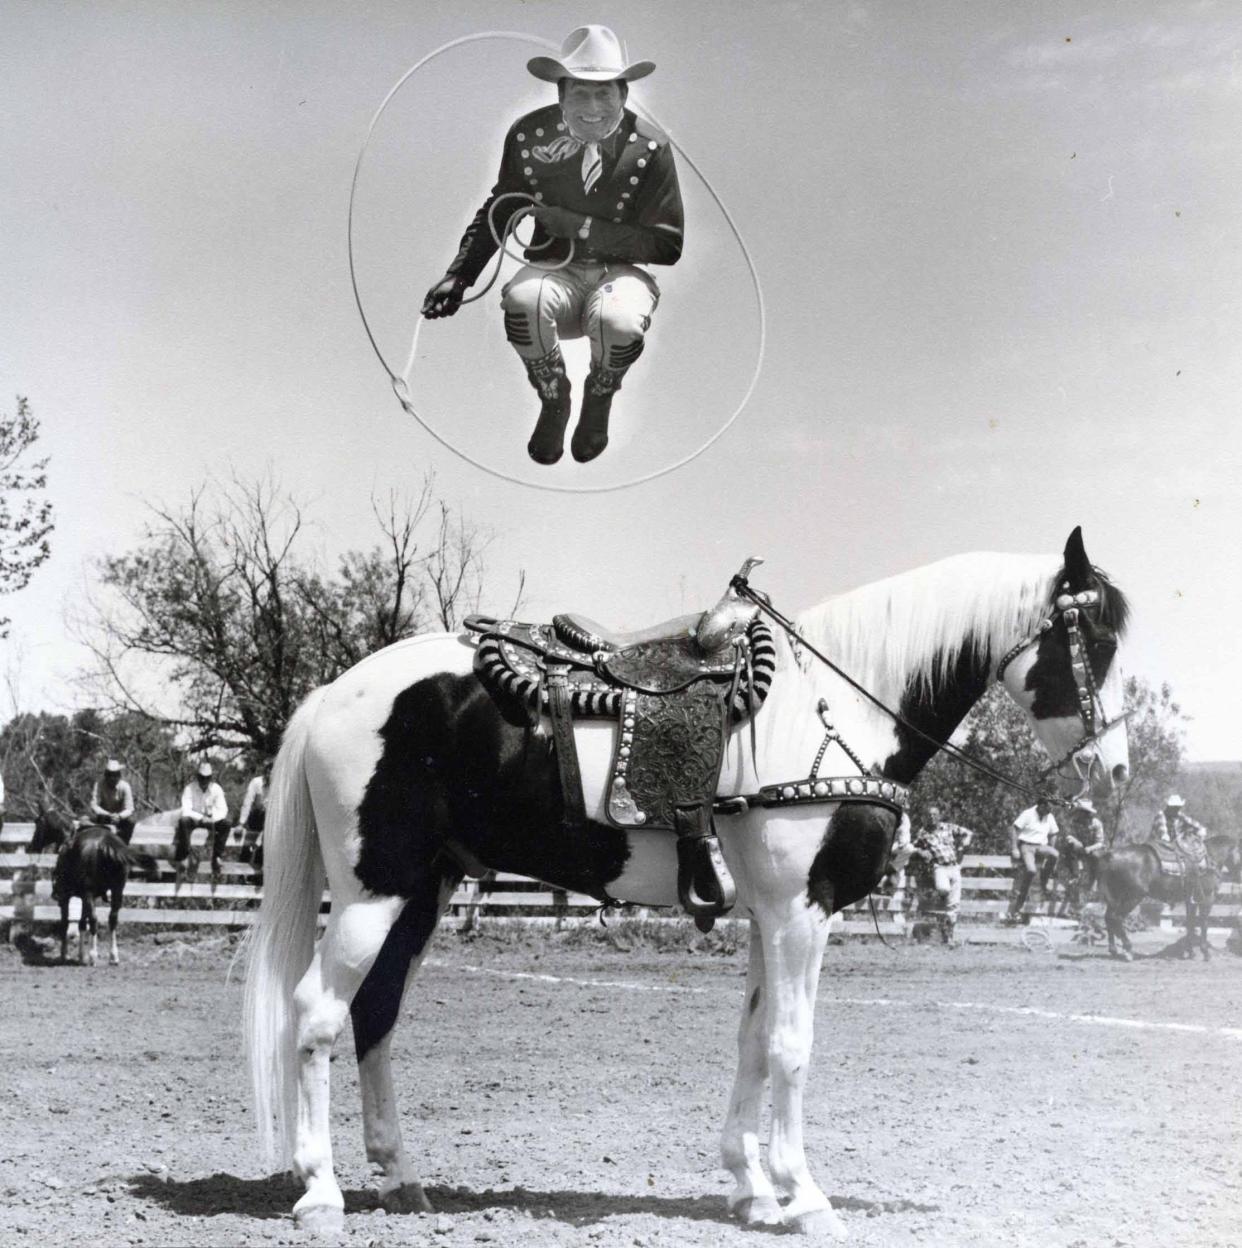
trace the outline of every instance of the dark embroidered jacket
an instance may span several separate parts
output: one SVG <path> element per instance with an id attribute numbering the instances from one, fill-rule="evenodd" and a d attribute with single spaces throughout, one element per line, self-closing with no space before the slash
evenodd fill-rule
<path id="1" fill-rule="evenodd" d="M 513 191 L 525 192 L 539 202 L 593 217 L 588 241 L 574 240 L 574 259 L 637 264 L 674 264 L 680 258 L 683 238 L 683 209 L 673 156 L 667 136 L 627 109 L 614 133 L 600 143 L 603 171 L 589 194 L 584 189 L 581 173 L 583 148 L 567 131 L 559 105 L 550 105 L 523 116 L 508 130 L 497 182 L 468 227 L 448 272 L 473 283 L 497 249 L 488 226 L 487 213 L 497 195 Z M 539 263 L 554 262 L 568 255 L 569 239 L 552 239 L 537 223 L 525 257 Z M 498 236 L 523 201 L 514 199 L 502 203 L 493 215 Z"/>

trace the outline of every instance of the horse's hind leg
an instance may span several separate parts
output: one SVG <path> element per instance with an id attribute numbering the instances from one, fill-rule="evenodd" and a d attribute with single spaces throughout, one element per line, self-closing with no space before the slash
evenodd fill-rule
<path id="1" fill-rule="evenodd" d="M 68 961 L 69 900 L 67 892 L 61 897 L 60 902 L 61 917 L 59 922 L 61 949 L 61 963 Z"/>
<path id="2" fill-rule="evenodd" d="M 298 1060 L 298 1096 L 293 1168 L 307 1189 L 294 1207 L 295 1220 L 301 1228 L 330 1233 L 343 1228 L 344 1199 L 334 1174 L 329 1121 L 329 1065 L 332 1047 L 345 1022 L 351 1001 L 372 966 L 403 904 L 400 898 L 384 896 L 345 901 L 337 888 L 327 930 L 294 994 L 294 1023 Z"/>
<path id="3" fill-rule="evenodd" d="M 767 1004 L 765 1000 L 765 965 L 762 938 L 758 924 L 752 919 L 750 925 L 749 960 L 744 1000 L 738 1035 L 738 1065 L 721 1142 L 722 1163 L 734 1175 L 735 1185 L 728 1199 L 729 1213 L 748 1225 L 782 1225 L 783 1217 L 775 1189 L 762 1168 L 759 1132 L 761 1110 L 768 1074 Z"/>
<path id="4" fill-rule="evenodd" d="M 110 940 L 109 965 L 119 965 L 119 951 L 117 941 L 117 930 L 119 922 L 119 914 L 122 904 L 123 892 L 121 888 L 114 887 L 110 892 L 110 905 L 108 921 L 108 925 Z"/>
<path id="5" fill-rule="evenodd" d="M 389 1212 L 431 1212 L 431 1206 L 405 1153 L 391 1070 L 390 1054 L 392 1031 L 399 1014 L 405 987 L 421 962 L 439 917 L 449 902 L 457 882 L 456 878 L 439 883 L 429 879 L 422 895 L 408 899 L 352 1003 L 351 1014 L 359 1070 L 366 1157 L 381 1169 L 379 1193 L 382 1206 Z"/>
<path id="6" fill-rule="evenodd" d="M 89 888 L 81 896 L 81 909 L 79 923 L 79 960 L 81 964 L 94 966 L 97 962 L 97 921 L 95 913 L 94 899 Z M 87 943 L 88 930 L 90 937 L 89 947 Z"/>

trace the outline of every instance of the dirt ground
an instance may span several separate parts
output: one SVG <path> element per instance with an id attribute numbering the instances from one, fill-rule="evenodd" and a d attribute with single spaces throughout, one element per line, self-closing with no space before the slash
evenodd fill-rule
<path id="1" fill-rule="evenodd" d="M 858 1245 L 1036 1246 L 1242 1245 L 1242 960 L 1224 953 L 1209 964 L 1147 960 L 1120 966 L 1095 953 L 1071 956 L 989 948 L 896 950 L 855 942 L 831 948 L 822 983 L 806 1118 L 807 1155 Z M 405 1133 L 438 1213 L 389 1217 L 377 1207 L 362 1149 L 356 1073 L 347 1036 L 333 1067 L 334 1141 L 351 1245 L 750 1245 L 776 1233 L 741 1229 L 724 1218 L 727 1177 L 718 1167 L 717 1138 L 729 1086 L 745 955 L 617 947 L 550 935 L 504 940 L 443 932 L 406 1006 L 393 1051 Z M 43 965 L 40 945 L 0 949 L 0 1060 L 8 1110 L 0 1162 L 0 1244 L 253 1244 L 314 1242 L 288 1216 L 298 1191 L 290 1178 L 264 1175 L 255 1155 L 238 1054 L 239 984 L 224 982 L 232 945 L 226 937 L 138 937 L 129 932 L 121 968 Z"/>

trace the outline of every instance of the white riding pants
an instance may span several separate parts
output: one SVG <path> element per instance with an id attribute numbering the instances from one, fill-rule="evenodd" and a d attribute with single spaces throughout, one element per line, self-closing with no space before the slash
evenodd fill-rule
<path id="1" fill-rule="evenodd" d="M 645 336 L 659 299 L 659 289 L 654 279 L 639 267 L 623 264 L 575 263 L 551 272 L 526 265 L 505 285 L 501 299 L 507 339 L 523 359 L 539 359 L 553 351 L 560 341 L 586 336 L 590 339 L 591 368 L 624 372 L 642 353 Z"/>

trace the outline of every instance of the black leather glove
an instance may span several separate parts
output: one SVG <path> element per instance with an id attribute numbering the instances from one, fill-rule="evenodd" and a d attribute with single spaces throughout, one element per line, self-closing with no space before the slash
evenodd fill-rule
<path id="1" fill-rule="evenodd" d="M 459 310 L 466 286 L 457 276 L 449 274 L 436 283 L 427 293 L 421 311 L 426 320 L 452 316 Z"/>

